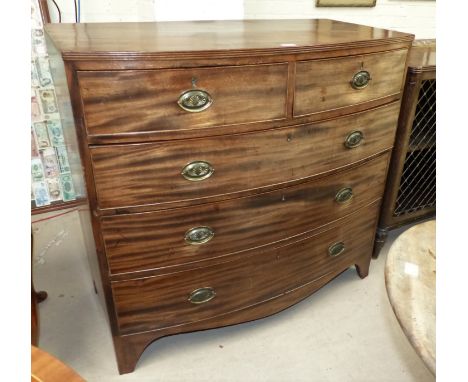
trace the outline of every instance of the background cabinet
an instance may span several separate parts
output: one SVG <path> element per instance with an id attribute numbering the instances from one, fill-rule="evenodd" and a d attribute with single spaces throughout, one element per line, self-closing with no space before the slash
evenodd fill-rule
<path id="1" fill-rule="evenodd" d="M 435 60 L 436 50 L 435 40 L 416 40 L 411 50 L 396 139 L 391 161 L 387 182 L 376 238 L 373 257 L 377 257 L 386 239 L 389 230 L 434 215 L 436 208 L 436 64 Z"/>

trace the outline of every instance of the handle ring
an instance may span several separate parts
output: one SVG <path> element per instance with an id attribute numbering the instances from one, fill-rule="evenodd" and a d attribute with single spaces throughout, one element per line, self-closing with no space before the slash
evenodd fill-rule
<path id="1" fill-rule="evenodd" d="M 354 74 L 354 75 L 351 81 L 351 85 L 354 89 L 359 90 L 366 88 L 369 84 L 371 77 L 369 72 L 364 70 L 361 70 Z"/>
<path id="2" fill-rule="evenodd" d="M 216 295 L 216 294 L 213 288 L 209 287 L 202 287 L 204 288 L 199 288 L 191 292 L 189 296 L 188 301 L 194 304 L 202 304 L 207 302 L 213 299 Z"/>
<path id="3" fill-rule="evenodd" d="M 190 112 L 195 113 L 203 111 L 209 108 L 212 104 L 213 100 L 210 94 L 206 91 L 199 89 L 191 89 L 183 92 L 180 96 L 177 102 L 180 107 L 184 110 Z"/>
<path id="4" fill-rule="evenodd" d="M 334 257 L 336 257 L 343 253 L 345 249 L 345 244 L 342 242 L 338 242 L 329 246 L 328 251 L 329 256 Z"/>
<path id="5" fill-rule="evenodd" d="M 345 147 L 350 149 L 353 148 L 360 146 L 363 142 L 364 136 L 362 132 L 360 131 L 354 131 L 347 135 L 344 143 Z"/>
<path id="6" fill-rule="evenodd" d="M 201 226 L 199 227 L 195 227 L 190 229 L 185 233 L 184 238 L 187 243 L 193 245 L 200 245 L 206 243 L 211 240 L 214 236 L 214 232 L 212 228 L 205 226 Z"/>

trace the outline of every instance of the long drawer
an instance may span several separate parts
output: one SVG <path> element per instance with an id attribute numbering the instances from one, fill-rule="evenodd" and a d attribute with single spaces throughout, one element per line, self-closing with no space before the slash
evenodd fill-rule
<path id="1" fill-rule="evenodd" d="M 325 224 L 342 217 L 379 198 L 383 191 L 389 152 L 372 160 L 365 164 L 324 178 L 275 191 L 254 196 L 197 206 L 153 212 L 105 217 L 101 218 L 101 227 L 107 255 L 110 272 L 114 274 L 146 270 L 196 263 L 280 241 L 311 231 Z"/>
<path id="2" fill-rule="evenodd" d="M 294 116 L 306 115 L 332 109 L 336 109 L 370 101 L 390 95 L 399 93 L 402 89 L 407 53 L 405 49 L 385 53 L 371 54 L 332 59 L 304 61 L 297 63 L 294 105 Z"/>
<path id="3" fill-rule="evenodd" d="M 167 203 L 182 202 L 201 203 L 206 198 L 282 184 L 293 180 L 305 178 L 355 162 L 392 147 L 398 115 L 399 103 L 394 103 L 383 107 L 349 116 L 309 125 L 303 125 L 247 134 L 230 135 L 221 137 L 168 142 L 124 145 L 95 146 L 90 148 L 98 203 L 100 209 L 145 205 L 163 205 Z"/>
<path id="4" fill-rule="evenodd" d="M 113 282 L 112 287 L 120 333 L 126 333 L 165 328 L 206 319 L 254 305 L 275 297 L 314 280 L 332 271 L 336 272 L 349 266 L 359 257 L 370 255 L 379 203 L 375 202 L 351 215 L 337 226 L 310 238 L 282 247 L 263 252 L 259 251 L 248 257 L 203 268 L 160 276 Z"/>
<path id="5" fill-rule="evenodd" d="M 286 62 L 277 64 L 234 66 L 206 68 L 114 71 L 78 71 L 78 80 L 82 97 L 87 130 L 89 135 L 99 135 L 125 133 L 137 133 L 162 130 L 172 130 L 195 129 L 214 126 L 281 119 L 286 118 L 286 107 L 288 66 Z"/>

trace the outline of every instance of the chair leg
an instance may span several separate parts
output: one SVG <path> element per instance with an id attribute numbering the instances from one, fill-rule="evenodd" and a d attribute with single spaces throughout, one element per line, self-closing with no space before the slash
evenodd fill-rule
<path id="1" fill-rule="evenodd" d="M 48 296 L 47 292 L 43 291 L 38 291 L 40 292 L 35 292 L 36 294 L 37 302 L 40 303 L 44 301 Z"/>
<path id="2" fill-rule="evenodd" d="M 34 247 L 33 242 L 33 234 L 31 228 L 31 344 L 37 346 L 39 338 L 39 314 L 37 304 L 43 301 L 48 297 L 47 292 L 43 291 L 35 292 L 32 274 L 33 266 L 33 251 Z"/>

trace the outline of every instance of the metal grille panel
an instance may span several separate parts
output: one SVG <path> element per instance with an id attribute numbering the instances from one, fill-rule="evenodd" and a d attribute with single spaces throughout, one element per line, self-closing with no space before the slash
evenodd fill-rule
<path id="1" fill-rule="evenodd" d="M 423 81 L 420 90 L 408 148 L 401 177 L 398 195 L 395 206 L 394 215 L 399 216 L 435 206 L 436 200 L 436 79 Z"/>

